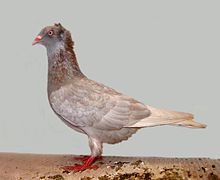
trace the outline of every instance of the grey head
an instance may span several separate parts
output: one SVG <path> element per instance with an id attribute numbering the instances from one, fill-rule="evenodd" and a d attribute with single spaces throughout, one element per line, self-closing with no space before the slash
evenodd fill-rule
<path id="1" fill-rule="evenodd" d="M 73 43 L 70 32 L 63 27 L 59 22 L 58 24 L 54 24 L 54 26 L 48 26 L 42 29 L 35 39 L 32 45 L 39 44 L 40 44 L 46 47 L 49 54 L 59 49 L 61 49 L 65 48 L 66 50 L 74 48 L 73 47 Z"/>

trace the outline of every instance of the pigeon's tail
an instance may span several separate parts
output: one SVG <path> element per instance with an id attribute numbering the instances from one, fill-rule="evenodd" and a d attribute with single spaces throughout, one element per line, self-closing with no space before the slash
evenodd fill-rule
<path id="1" fill-rule="evenodd" d="M 169 111 L 162 110 L 158 109 L 148 106 L 148 109 L 151 111 L 151 115 L 148 117 L 139 121 L 134 124 L 129 126 L 130 127 L 149 127 L 162 125 L 166 125 L 181 126 L 191 128 L 205 128 L 206 126 L 207 125 L 202 124 L 192 121 L 193 117 L 194 118 L 193 114 L 181 112 Z"/>

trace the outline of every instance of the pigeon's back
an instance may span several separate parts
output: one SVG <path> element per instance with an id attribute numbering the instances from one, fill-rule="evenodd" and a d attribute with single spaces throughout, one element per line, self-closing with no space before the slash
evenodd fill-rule
<path id="1" fill-rule="evenodd" d="M 193 128 L 204 128 L 205 125 L 192 121 L 193 115 L 188 113 L 169 111 L 162 110 L 154 108 L 139 102 L 112 89 L 102 84 L 94 82 L 86 77 L 72 80 L 68 83 L 53 91 L 49 96 L 51 106 L 58 116 L 68 125 L 74 129 L 100 140 L 99 141 L 114 144 L 127 139 L 139 129 L 139 128 L 163 125 L 168 125 L 183 126 Z"/>

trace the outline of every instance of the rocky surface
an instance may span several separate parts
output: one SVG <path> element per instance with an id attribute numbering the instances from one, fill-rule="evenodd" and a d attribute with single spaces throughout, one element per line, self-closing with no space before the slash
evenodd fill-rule
<path id="1" fill-rule="evenodd" d="M 106 157 L 104 156 L 102 161 L 97 161 L 94 163 L 100 167 L 97 169 L 89 169 L 81 172 L 67 171 L 60 168 L 61 166 L 72 165 L 79 162 L 73 159 L 76 156 L 70 155 L 50 155 L 28 154 L 4 153 L 0 153 L 0 180 L 29 180 L 33 179 L 40 180 L 90 180 L 96 179 L 99 180 L 170 180 L 201 179 L 220 180 L 220 159 L 198 158 L 171 158 L 149 157 Z"/>

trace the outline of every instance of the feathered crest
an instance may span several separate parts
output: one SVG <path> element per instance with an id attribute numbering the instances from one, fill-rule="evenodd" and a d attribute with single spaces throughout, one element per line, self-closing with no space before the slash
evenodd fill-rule
<path id="1" fill-rule="evenodd" d="M 71 59 L 75 60 L 73 61 L 75 69 L 80 72 L 79 66 L 76 60 L 76 58 L 73 48 L 74 42 L 73 42 L 71 37 L 71 33 L 67 30 L 59 23 L 55 23 L 54 25 L 58 31 L 58 32 L 60 35 L 60 36 L 64 42 L 64 46 L 66 51 L 70 52 L 70 53 L 72 57 Z"/>
<path id="2" fill-rule="evenodd" d="M 60 33 L 58 34 L 63 34 L 66 30 L 60 23 L 56 24 L 56 22 L 54 25 L 58 31 Z"/>
<path id="3" fill-rule="evenodd" d="M 59 33 L 63 36 L 63 39 L 65 43 L 65 47 L 66 49 L 71 51 L 71 49 L 73 49 L 74 42 L 72 40 L 70 32 L 64 28 L 61 24 L 62 23 L 55 23 L 54 26 L 58 28 Z"/>
<path id="4" fill-rule="evenodd" d="M 59 23 L 55 23 L 54 26 L 61 27 L 63 26 Z"/>

